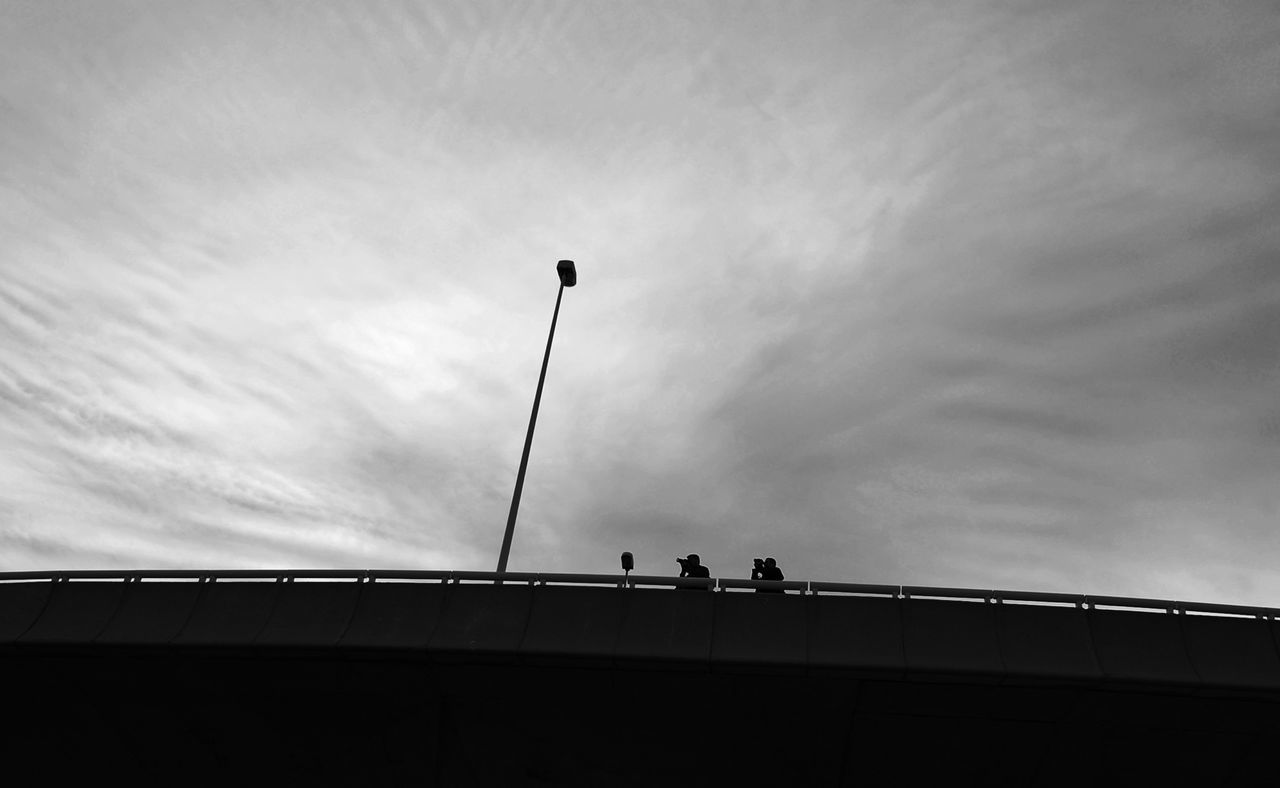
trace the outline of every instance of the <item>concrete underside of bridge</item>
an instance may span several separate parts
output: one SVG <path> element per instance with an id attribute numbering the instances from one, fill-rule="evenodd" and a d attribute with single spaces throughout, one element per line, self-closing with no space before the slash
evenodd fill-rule
<path id="1" fill-rule="evenodd" d="M 0 583 L 0 664 L 7 735 L 0 739 L 5 781 L 127 778 L 148 783 L 308 781 L 457 786 L 806 784 L 1084 785 L 1103 784 L 1274 785 L 1274 753 L 1280 752 L 1280 624 L 1269 615 L 1215 616 L 1099 609 L 1094 604 L 1055 606 L 859 595 L 741 593 L 455 582 L 158 582 L 20 578 Z"/>
<path id="2" fill-rule="evenodd" d="M 773 784 L 1087 785 L 1100 783 L 1226 785 L 1272 784 L 1280 739 L 1280 703 L 1268 696 L 1173 686 L 1011 681 L 982 675 L 880 676 L 865 672 L 796 672 L 637 662 L 633 665 L 547 658 L 542 664 L 462 655 L 427 658 L 395 651 L 311 649 L 92 648 L 47 646 L 4 649 L 6 774 L 11 777 L 96 780 L 116 774 L 135 782 L 356 781 L 366 784 L 487 785 L 642 785 L 763 780 Z"/>

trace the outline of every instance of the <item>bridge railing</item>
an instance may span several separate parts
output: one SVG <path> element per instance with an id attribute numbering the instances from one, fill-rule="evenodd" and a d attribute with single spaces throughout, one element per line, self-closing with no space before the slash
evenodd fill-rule
<path id="1" fill-rule="evenodd" d="M 953 601 L 989 604 L 1033 604 L 1159 612 L 1171 615 L 1200 615 L 1270 619 L 1280 618 L 1280 609 L 1274 608 L 1119 596 L 905 585 L 865 584 L 824 581 L 771 581 L 725 578 L 684 578 L 673 576 L 523 572 L 497 572 L 451 570 L 341 569 L 157 569 L 145 570 L 0 571 L 0 583 L 46 581 L 54 583 L 113 580 L 127 582 L 188 580 L 202 582 L 235 581 L 271 581 L 283 583 L 313 580 L 347 580 L 360 583 L 384 582 L 485 583 L 612 587 L 621 589 L 650 588 L 700 589 L 728 593 L 757 590 L 790 592 L 802 595 L 844 595 Z"/>

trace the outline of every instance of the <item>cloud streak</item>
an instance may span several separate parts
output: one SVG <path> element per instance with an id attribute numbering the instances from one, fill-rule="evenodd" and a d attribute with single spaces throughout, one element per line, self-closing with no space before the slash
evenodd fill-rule
<path id="1" fill-rule="evenodd" d="M 554 260 L 576 257 L 582 285 L 566 295 L 512 556 L 512 568 L 610 572 L 621 549 L 634 551 L 640 572 L 669 572 L 672 556 L 698 550 L 718 574 L 745 574 L 754 555 L 777 555 L 789 577 L 1135 594 L 1271 604 L 1280 591 L 1272 563 L 1280 454 L 1280 238 L 1273 219 L 1280 202 L 1276 23 L 1266 4 L 1088 3 L 1073 6 L 792 4 L 614 7 L 549 2 L 535 9 L 388 2 L 362 7 L 304 4 L 80 6 L 74 14 L 21 3 L 0 29 L 0 332 L 0 567 L 161 566 L 365 566 L 490 568 L 499 544 L 552 302 Z"/>

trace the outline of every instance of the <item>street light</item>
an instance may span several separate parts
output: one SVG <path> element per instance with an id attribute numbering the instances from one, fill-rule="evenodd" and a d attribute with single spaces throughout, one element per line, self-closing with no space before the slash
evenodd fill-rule
<path id="1" fill-rule="evenodd" d="M 510 510 L 496 571 L 502 573 L 506 571 L 507 564 L 534 431 L 555 328 L 564 288 L 576 286 L 577 278 L 574 262 L 570 260 L 560 260 L 557 265 L 557 272 L 560 283 L 544 358 L 542 365 L 523 451 Z"/>

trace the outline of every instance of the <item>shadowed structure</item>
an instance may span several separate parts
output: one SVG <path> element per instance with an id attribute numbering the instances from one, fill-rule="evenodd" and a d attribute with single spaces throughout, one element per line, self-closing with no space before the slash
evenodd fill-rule
<path id="1" fill-rule="evenodd" d="M 1264 780 L 1280 736 L 1280 660 L 1274 610 L 1120 598 L 834 583 L 506 573 L 445 572 L 230 572 L 0 574 L 0 657 L 12 681 L 6 693 L 10 726 L 8 774 L 83 779 L 118 772 L 154 779 L 350 779 L 442 785 L 648 785 L 680 779 L 754 780 L 817 785 L 929 781 L 965 785 L 1066 785 L 1165 780 L 1208 785 L 1252 784 Z M 681 585 L 712 589 L 706 594 L 670 593 Z"/>

